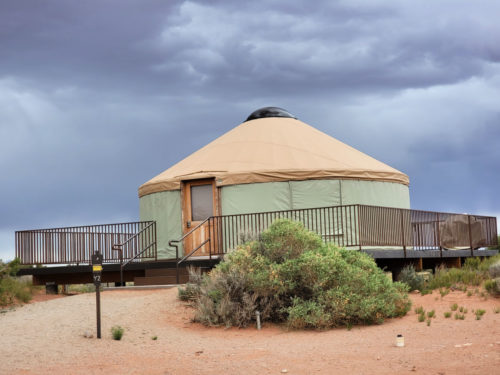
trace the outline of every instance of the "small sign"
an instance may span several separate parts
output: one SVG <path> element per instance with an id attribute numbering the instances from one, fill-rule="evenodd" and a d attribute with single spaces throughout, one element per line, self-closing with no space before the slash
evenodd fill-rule
<path id="1" fill-rule="evenodd" d="M 101 254 L 97 251 L 92 257 L 92 263 L 93 281 L 97 288 L 98 287 L 99 287 L 101 283 L 101 274 L 103 270 L 102 263 L 103 258 Z"/>
<path id="2" fill-rule="evenodd" d="M 102 272 L 102 265 L 93 265 L 93 272 Z"/>

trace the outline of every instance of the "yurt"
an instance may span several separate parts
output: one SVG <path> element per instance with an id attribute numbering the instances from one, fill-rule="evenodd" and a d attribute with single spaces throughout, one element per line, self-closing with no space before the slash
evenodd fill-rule
<path id="1" fill-rule="evenodd" d="M 208 217 L 212 216 L 229 215 L 358 204 L 404 208 L 410 208 L 409 189 L 409 179 L 407 175 L 347 145 L 299 120 L 284 109 L 273 107 L 266 107 L 253 112 L 244 122 L 145 183 L 138 189 L 140 204 L 140 219 L 157 221 L 158 258 L 171 258 L 175 255 L 168 245 L 168 241 L 178 239 Z"/>

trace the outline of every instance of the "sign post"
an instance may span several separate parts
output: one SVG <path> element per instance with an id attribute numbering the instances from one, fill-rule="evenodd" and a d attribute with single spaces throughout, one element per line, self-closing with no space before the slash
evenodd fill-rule
<path id="1" fill-rule="evenodd" d="M 100 302 L 100 290 L 102 269 L 102 265 L 103 257 L 97 250 L 92 256 L 92 264 L 93 280 L 96 290 L 96 304 L 97 326 L 97 338 L 101 339 L 101 325 Z"/>

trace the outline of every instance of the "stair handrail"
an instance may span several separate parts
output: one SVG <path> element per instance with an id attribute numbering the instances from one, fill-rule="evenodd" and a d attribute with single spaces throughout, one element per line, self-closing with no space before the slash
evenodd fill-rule
<path id="1" fill-rule="evenodd" d="M 112 244 L 112 250 L 119 251 L 120 261 L 120 286 L 124 286 L 123 279 L 123 270 L 125 266 L 135 259 L 136 259 L 152 246 L 156 246 L 157 243 L 156 238 L 156 221 L 151 221 L 148 225 L 134 235 L 130 237 L 123 242 L 119 244 Z M 154 235 L 155 240 L 149 245 L 144 249 L 129 259 L 123 264 L 123 246 L 135 238 L 136 238 L 142 233 L 148 229 L 153 226 L 155 227 L 155 237 Z M 157 251 L 155 251 L 155 260 L 157 260 Z"/>
<path id="2" fill-rule="evenodd" d="M 210 232 L 209 234 L 209 238 L 205 241 L 199 246 L 179 260 L 178 244 L 190 235 L 196 230 L 198 229 L 208 221 L 214 217 L 212 215 L 204 220 L 199 224 L 183 235 L 180 239 L 174 240 L 170 240 L 168 243 L 169 247 L 175 248 L 176 258 L 176 283 L 179 284 L 179 264 L 183 262 L 208 242 L 210 242 Z"/>

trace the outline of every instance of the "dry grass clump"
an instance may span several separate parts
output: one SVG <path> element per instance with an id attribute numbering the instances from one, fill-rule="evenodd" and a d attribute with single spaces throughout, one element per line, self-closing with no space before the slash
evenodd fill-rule
<path id="1" fill-rule="evenodd" d="M 20 263 L 18 259 L 16 259 L 6 264 L 0 260 L 0 307 L 4 307 L 19 302 L 27 303 L 31 300 L 35 288 L 30 281 L 23 280 L 16 277 L 15 276 L 20 267 Z"/>
<path id="2" fill-rule="evenodd" d="M 433 290 L 439 289 L 440 297 L 444 297 L 449 293 L 451 289 L 467 292 L 467 296 L 472 296 L 472 291 L 468 290 L 468 286 L 473 286 L 478 287 L 482 285 L 487 292 L 492 295 L 496 295 L 500 294 L 500 280 L 498 283 L 491 269 L 497 266 L 500 270 L 500 254 L 483 260 L 479 258 L 467 258 L 462 268 L 453 268 L 439 267 L 434 270 L 434 274 L 430 276 L 428 280 L 424 280 L 422 276 L 417 273 L 412 265 L 406 266 L 402 269 L 398 276 L 398 280 L 408 285 L 411 290 L 419 290 L 423 295 L 429 293 Z M 485 293 L 482 294 L 477 291 L 475 293 L 486 297 Z"/>

